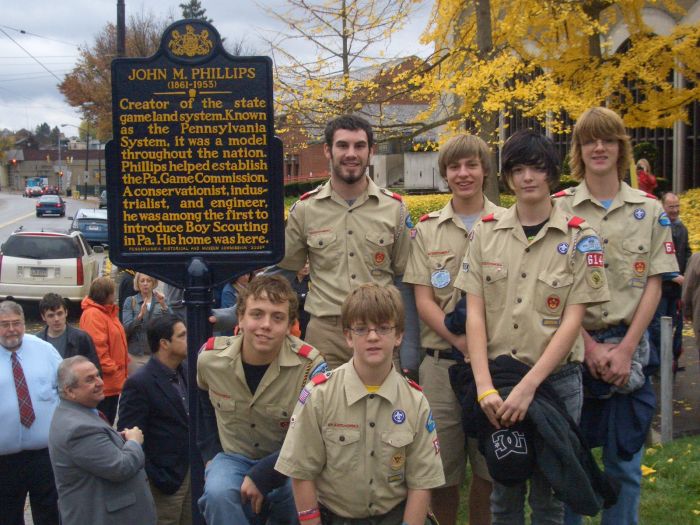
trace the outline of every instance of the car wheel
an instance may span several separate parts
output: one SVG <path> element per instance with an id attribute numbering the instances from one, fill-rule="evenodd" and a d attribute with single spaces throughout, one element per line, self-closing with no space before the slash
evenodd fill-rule
<path id="1" fill-rule="evenodd" d="M 38 211 L 36 214 L 36 217 L 41 217 L 41 215 Z"/>

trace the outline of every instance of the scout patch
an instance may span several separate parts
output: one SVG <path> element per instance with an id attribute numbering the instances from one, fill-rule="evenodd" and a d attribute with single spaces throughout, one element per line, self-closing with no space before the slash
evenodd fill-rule
<path id="1" fill-rule="evenodd" d="M 672 241 L 668 242 L 664 242 L 665 253 L 668 254 L 672 254 L 676 253 L 675 247 L 674 243 Z"/>
<path id="2" fill-rule="evenodd" d="M 383 263 L 385 261 L 386 255 L 384 252 L 377 252 L 374 254 L 374 258 L 375 264 L 379 265 Z"/>
<path id="3" fill-rule="evenodd" d="M 561 302 L 559 296 L 553 294 L 548 297 L 547 298 L 547 307 L 551 310 L 555 310 L 560 306 Z"/>
<path id="4" fill-rule="evenodd" d="M 567 253 L 569 248 L 569 244 L 565 242 L 562 242 L 558 244 L 557 249 L 558 252 L 563 255 Z"/>
<path id="5" fill-rule="evenodd" d="M 432 410 L 431 410 L 428 415 L 426 423 L 426 430 L 430 433 L 434 431 L 436 427 L 436 424 L 434 419 L 433 418 L 432 414 Z"/>
<path id="6" fill-rule="evenodd" d="M 303 388 L 299 396 L 298 400 L 300 404 L 304 405 L 308 398 L 310 394 L 310 391 L 305 388 Z"/>
<path id="7" fill-rule="evenodd" d="M 417 231 L 415 228 L 411 228 L 409 231 L 409 235 L 411 239 L 415 239 L 416 235 L 417 235 Z"/>
<path id="8" fill-rule="evenodd" d="M 388 476 L 387 481 L 390 483 L 395 483 L 402 482 L 404 478 L 404 477 L 403 473 L 399 473 Z"/>
<path id="9" fill-rule="evenodd" d="M 638 275 L 640 276 L 644 275 L 646 268 L 646 262 L 641 260 L 637 260 L 639 261 L 635 261 L 633 266 L 634 268 L 634 272 Z"/>
<path id="10" fill-rule="evenodd" d="M 439 455 L 440 451 L 440 445 L 439 440 L 437 437 L 432 441 L 434 450 L 436 455 Z"/>
<path id="11" fill-rule="evenodd" d="M 403 466 L 405 462 L 405 456 L 401 451 L 392 455 L 390 468 L 393 470 L 400 470 Z"/>
<path id="12" fill-rule="evenodd" d="M 544 318 L 542 321 L 542 325 L 548 327 L 556 327 L 560 326 L 560 318 L 552 319 Z"/>
<path id="13" fill-rule="evenodd" d="M 641 220 L 645 217 L 646 213 L 644 209 L 640 208 L 638 208 L 634 210 L 633 214 L 636 220 Z"/>
<path id="14" fill-rule="evenodd" d="M 414 228 L 414 224 L 410 215 L 411 214 L 407 214 L 405 222 L 406 227 L 410 229 L 413 228 Z"/>
<path id="15" fill-rule="evenodd" d="M 597 269 L 590 271 L 587 275 L 587 279 L 590 286 L 595 289 L 599 288 L 603 285 L 604 281 L 602 271 Z"/>
<path id="16" fill-rule="evenodd" d="M 634 278 L 633 278 L 628 281 L 628 285 L 631 287 L 639 288 L 641 289 L 645 288 L 646 283 L 646 279 Z"/>
<path id="17" fill-rule="evenodd" d="M 671 221 L 666 212 L 662 212 L 658 219 L 659 224 L 664 227 L 670 227 L 671 225 Z"/>
<path id="18" fill-rule="evenodd" d="M 587 267 L 603 267 L 604 263 L 603 262 L 603 253 L 588 253 L 586 256 Z"/>
<path id="19" fill-rule="evenodd" d="M 432 273 L 431 278 L 431 284 L 436 288 L 440 289 L 444 288 L 449 285 L 451 278 L 449 272 L 443 269 L 442 270 L 438 270 Z"/>
<path id="20" fill-rule="evenodd" d="M 583 253 L 594 252 L 601 252 L 602 248 L 598 237 L 594 236 L 585 236 L 577 243 L 576 248 L 579 252 Z"/>
<path id="21" fill-rule="evenodd" d="M 310 379 L 314 377 L 318 374 L 325 374 L 326 371 L 327 373 L 327 363 L 323 362 L 322 362 L 313 369 L 309 375 Z"/>
<path id="22" fill-rule="evenodd" d="M 392 421 L 396 424 L 401 424 L 405 422 L 406 416 L 405 412 L 402 410 L 394 410 L 392 414 Z"/>
<path id="23" fill-rule="evenodd" d="M 462 265 L 462 271 L 466 273 L 470 272 L 469 271 L 469 263 L 467 262 L 463 262 Z"/>

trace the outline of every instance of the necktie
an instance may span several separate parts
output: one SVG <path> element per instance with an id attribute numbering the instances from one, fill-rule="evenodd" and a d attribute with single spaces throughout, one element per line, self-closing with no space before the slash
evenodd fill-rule
<path id="1" fill-rule="evenodd" d="M 12 352 L 11 359 L 14 379 L 19 407 L 20 419 L 21 424 L 27 428 L 31 426 L 35 419 L 35 415 L 28 388 L 21 364 L 20 363 L 15 352 Z"/>

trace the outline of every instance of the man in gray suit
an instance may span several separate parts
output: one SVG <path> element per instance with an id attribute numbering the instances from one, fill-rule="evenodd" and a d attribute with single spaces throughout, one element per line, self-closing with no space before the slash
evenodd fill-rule
<path id="1" fill-rule="evenodd" d="M 143 434 L 137 426 L 118 433 L 102 418 L 96 407 L 104 397 L 102 380 L 94 364 L 82 355 L 63 360 L 58 369 L 58 389 L 61 400 L 52 420 L 49 433 L 49 452 L 56 481 L 62 525 L 114 525 L 128 523 L 143 525 L 156 525 L 155 508 L 144 470 L 145 458 L 142 448 Z"/>

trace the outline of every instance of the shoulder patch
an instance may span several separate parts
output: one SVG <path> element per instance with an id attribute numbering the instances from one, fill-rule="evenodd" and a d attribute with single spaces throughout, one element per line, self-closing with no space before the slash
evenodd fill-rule
<path id="1" fill-rule="evenodd" d="M 317 386 L 323 383 L 324 383 L 331 377 L 332 373 L 331 371 L 327 371 L 326 373 L 320 374 L 315 375 L 311 380 L 311 383 Z"/>
<path id="2" fill-rule="evenodd" d="M 317 187 L 307 192 L 300 196 L 299 200 L 302 201 L 307 199 L 311 196 L 316 193 L 320 190 L 322 186 L 317 186 Z"/>
<path id="3" fill-rule="evenodd" d="M 567 191 L 569 190 L 560 190 L 562 191 L 557 192 L 552 195 L 553 198 L 558 198 L 570 195 L 571 194 Z"/>
<path id="4" fill-rule="evenodd" d="M 205 351 L 213 350 L 214 349 L 215 337 L 212 337 L 208 339 L 205 344 Z"/>
<path id="5" fill-rule="evenodd" d="M 658 200 L 656 196 L 654 194 L 647 192 L 645 192 L 644 195 L 648 198 L 655 199 L 653 200 Z"/>
<path id="6" fill-rule="evenodd" d="M 313 353 L 315 349 L 311 346 L 307 344 L 304 344 L 298 348 L 297 353 L 303 357 L 308 358 Z"/>
<path id="7" fill-rule="evenodd" d="M 495 220 L 494 212 L 484 216 L 481 219 L 482 222 L 491 222 Z"/>
<path id="8" fill-rule="evenodd" d="M 582 223 L 586 220 L 582 218 L 577 216 L 574 216 L 569 220 L 568 225 L 572 227 L 576 227 L 580 228 Z"/>
<path id="9" fill-rule="evenodd" d="M 423 222 L 428 220 L 432 218 L 431 214 L 424 214 L 419 220 L 419 222 Z"/>
<path id="10" fill-rule="evenodd" d="M 385 188 L 381 188 L 380 191 L 386 195 L 400 202 L 403 202 L 402 196 L 400 194 L 393 192 L 390 191 Z"/>
<path id="11" fill-rule="evenodd" d="M 409 385 L 413 388 L 421 392 L 423 391 L 423 388 L 417 383 L 411 379 L 407 377 L 406 378 L 406 379 Z"/>

